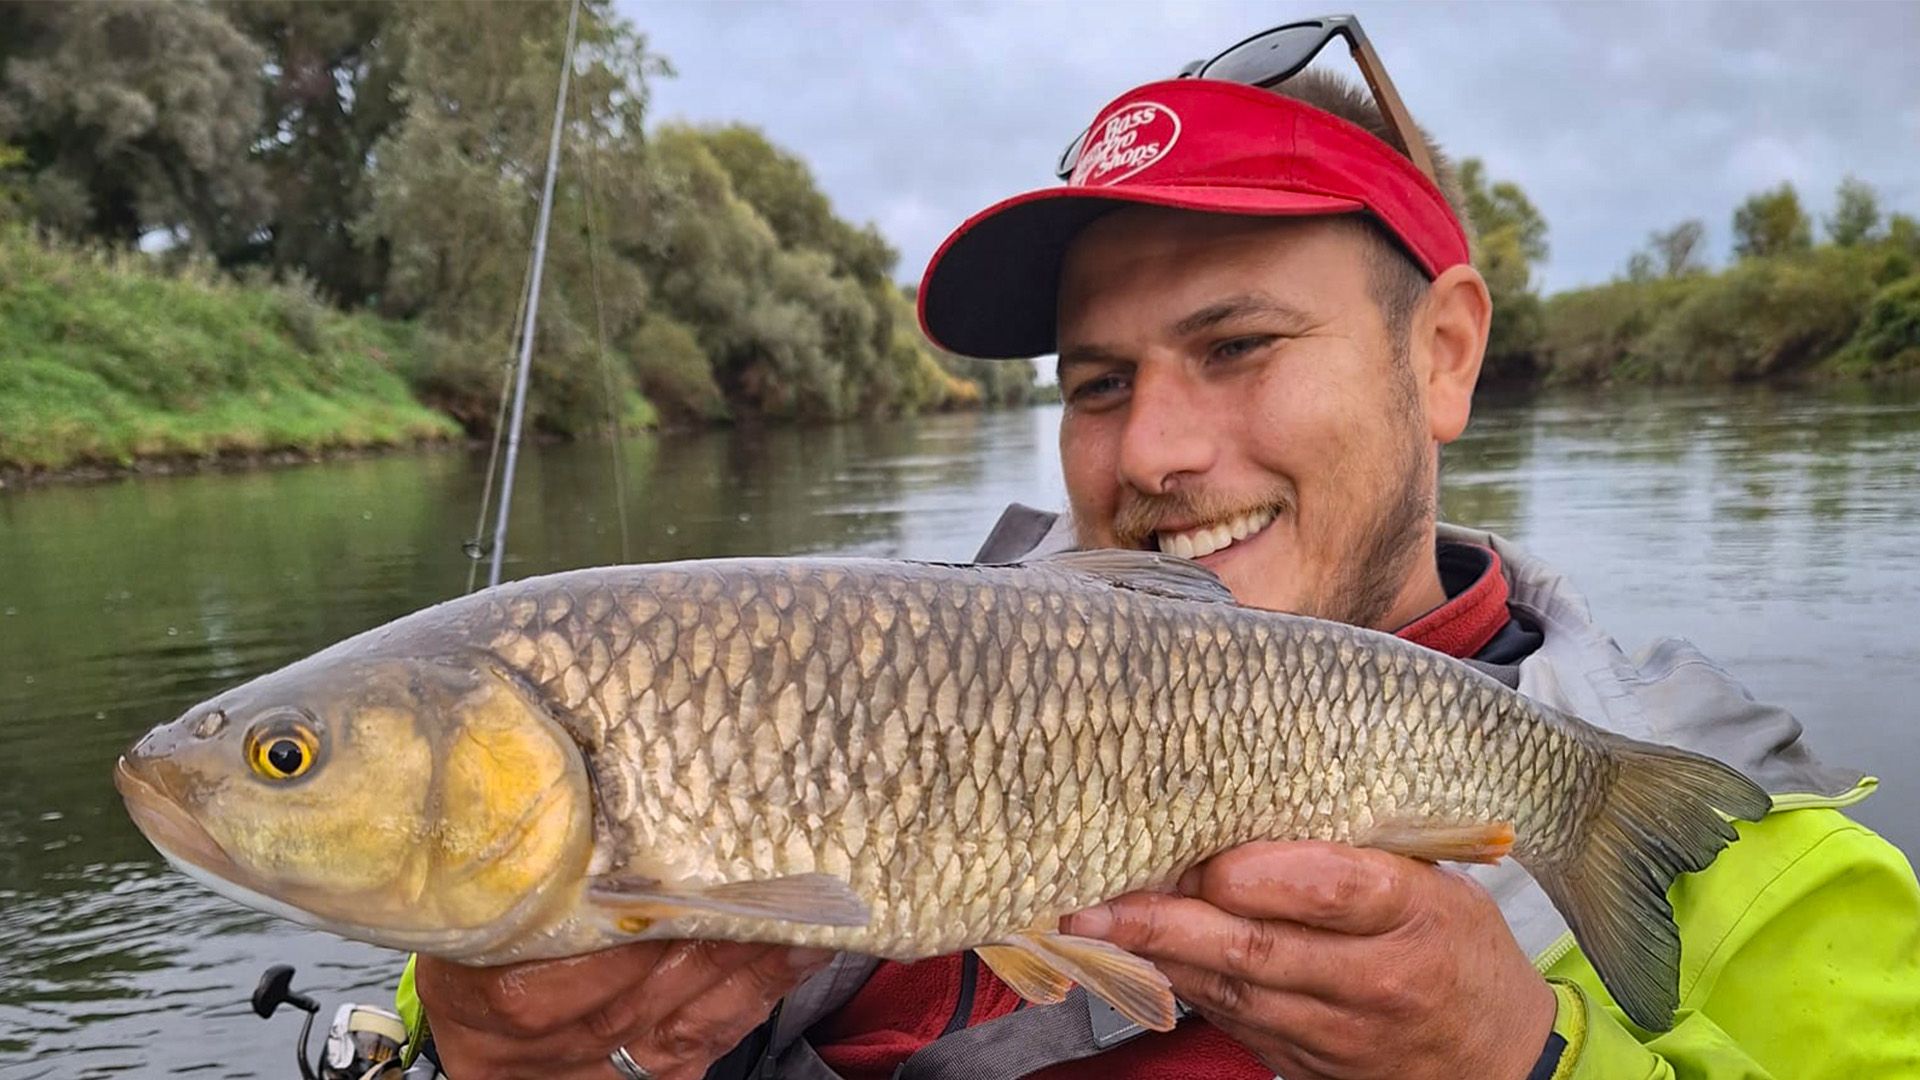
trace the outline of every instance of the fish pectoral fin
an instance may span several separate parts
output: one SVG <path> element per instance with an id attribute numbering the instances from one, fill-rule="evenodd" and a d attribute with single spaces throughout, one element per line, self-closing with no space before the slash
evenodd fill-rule
<path id="1" fill-rule="evenodd" d="M 1076 982 L 1137 1024 L 1160 1032 L 1173 1029 L 1176 1019 L 1176 1002 L 1169 980 L 1149 961 L 1102 940 L 1046 932 L 1019 935 L 998 944 L 1000 948 L 1025 953 L 1034 967 L 1050 975 L 1030 975 L 1031 969 L 1022 969 L 1022 977 L 1055 984 L 1062 978 Z M 997 956 L 987 961 L 997 974 L 1001 972 Z M 1006 981 L 1018 991 L 1013 979 Z"/>
<path id="2" fill-rule="evenodd" d="M 1038 557 L 1027 562 L 1028 566 L 1045 566 L 1074 571 L 1100 579 L 1114 586 L 1173 599 L 1203 602 L 1236 603 L 1235 597 L 1217 575 L 1197 562 L 1164 553 L 1121 549 L 1092 549 L 1061 552 Z"/>
<path id="3" fill-rule="evenodd" d="M 1041 956 L 1018 945 L 983 945 L 974 949 L 980 958 L 997 976 L 1026 1001 L 1042 1005 L 1056 1004 L 1064 999 L 1073 981 Z"/>
<path id="4" fill-rule="evenodd" d="M 1389 818 L 1375 824 L 1355 837 L 1356 845 L 1429 861 L 1449 861 L 1492 864 L 1507 856 L 1513 847 L 1515 834 L 1512 824 L 1507 822 L 1477 823 L 1440 822 L 1414 818 Z"/>
<path id="5" fill-rule="evenodd" d="M 637 876 L 607 875 L 595 878 L 588 889 L 589 901 L 623 919 L 662 920 L 689 915 L 714 914 L 767 919 L 814 925 L 853 927 L 866 926 L 872 917 L 870 908 L 844 880 L 827 874 L 809 873 L 766 879 L 723 883 L 715 885 L 675 884 Z"/>

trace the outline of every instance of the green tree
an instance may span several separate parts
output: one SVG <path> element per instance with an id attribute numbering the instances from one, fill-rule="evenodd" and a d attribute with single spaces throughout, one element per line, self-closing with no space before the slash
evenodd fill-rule
<path id="1" fill-rule="evenodd" d="M 460 393 L 459 416 L 488 418 L 522 296 L 543 176 L 568 8 L 558 0 L 522 4 L 438 3 L 412 5 L 405 10 L 404 118 L 373 146 L 370 207 L 353 226 L 357 243 L 386 250 L 389 265 L 379 307 L 393 316 L 417 317 L 473 346 L 434 377 L 443 394 Z M 541 424 L 560 431 L 580 430 L 604 410 L 600 339 L 611 347 L 631 334 L 647 304 L 646 276 L 634 257 L 649 250 L 653 206 L 642 138 L 648 78 L 660 69 L 641 37 L 601 0 L 584 5 L 539 323 L 535 416 Z"/>
<path id="2" fill-rule="evenodd" d="M 372 204 L 371 182 L 374 147 L 405 115 L 400 85 L 405 53 L 404 6 L 363 0 L 226 0 L 217 8 L 264 52 L 262 97 L 265 109 L 255 150 L 275 211 L 247 250 L 234 254 L 232 262 L 264 263 L 281 272 L 298 270 L 339 303 L 358 306 L 379 296 L 387 264 L 383 244 L 365 241 L 352 228 Z"/>
<path id="3" fill-rule="evenodd" d="M 808 247 L 827 251 L 834 259 L 836 270 L 862 280 L 877 280 L 891 274 L 899 257 L 872 225 L 857 228 L 835 216 L 825 195 L 817 190 L 811 171 L 799 158 L 773 145 L 761 132 L 742 123 L 707 129 L 702 135 L 707 148 L 728 175 L 735 191 L 765 219 L 785 246 L 792 248 Z"/>
<path id="4" fill-rule="evenodd" d="M 1783 182 L 1779 187 L 1750 196 L 1735 212 L 1733 222 L 1735 255 L 1742 258 L 1763 257 L 1807 250 L 1812 244 L 1811 222 L 1802 207 L 1796 191 L 1790 183 Z"/>
<path id="5" fill-rule="evenodd" d="M 1461 162 L 1458 173 L 1475 239 L 1476 264 L 1488 284 L 1493 304 L 1493 319 L 1487 351 L 1488 378 L 1494 379 L 1519 377 L 1530 373 L 1541 330 L 1542 307 L 1532 280 L 1533 266 L 1548 255 L 1547 225 L 1543 216 L 1516 184 L 1507 181 L 1489 182 L 1482 162 L 1471 157 Z"/>
<path id="6" fill-rule="evenodd" d="M 248 154 L 261 122 L 259 75 L 265 56 L 216 9 L 192 3 L 155 4 L 104 0 L 91 4 L 10 4 L 0 7 L 0 139 L 23 152 L 27 209 L 36 221 L 73 235 L 131 247 L 149 232 L 164 231 L 195 249 L 223 253 L 243 247 L 265 220 L 270 202 L 261 171 Z"/>
<path id="7" fill-rule="evenodd" d="M 1657 230 L 1649 236 L 1649 250 L 1659 274 L 1664 277 L 1673 278 L 1703 271 L 1705 267 L 1702 256 L 1706 232 L 1705 223 L 1699 219 L 1688 219 L 1666 230 Z"/>
<path id="8" fill-rule="evenodd" d="M 1823 221 L 1827 232 L 1834 244 L 1845 247 L 1855 246 L 1872 239 L 1879 230 L 1881 215 L 1877 193 L 1871 186 L 1850 175 L 1842 180 L 1837 189 L 1835 211 Z"/>

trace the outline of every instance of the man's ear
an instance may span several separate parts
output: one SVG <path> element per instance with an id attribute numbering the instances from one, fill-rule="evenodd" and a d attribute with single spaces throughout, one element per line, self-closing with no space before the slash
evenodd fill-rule
<path id="1" fill-rule="evenodd" d="M 1431 437 L 1439 444 L 1449 443 L 1461 435 L 1470 417 L 1471 397 L 1478 380 L 1489 335 L 1491 303 L 1488 287 L 1478 271 L 1467 265 L 1457 265 L 1442 273 L 1430 286 L 1426 300 L 1416 315 L 1409 349 L 1415 353 L 1415 370 L 1426 372 L 1425 400 Z"/>

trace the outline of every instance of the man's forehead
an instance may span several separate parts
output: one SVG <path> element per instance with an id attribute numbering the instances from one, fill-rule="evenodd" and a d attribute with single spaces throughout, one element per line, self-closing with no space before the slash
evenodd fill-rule
<path id="1" fill-rule="evenodd" d="M 1206 317 L 1208 309 L 1231 308 L 1234 313 L 1305 313 L 1323 293 L 1342 292 L 1340 282 L 1364 283 L 1366 235 L 1358 218 L 1263 218 L 1197 213 L 1151 207 L 1130 207 L 1104 216 L 1082 231 L 1070 245 L 1062 268 L 1057 319 L 1061 348 L 1100 335 L 1079 324 L 1091 317 L 1107 324 L 1116 304 L 1175 333 L 1192 329 L 1181 324 Z"/>

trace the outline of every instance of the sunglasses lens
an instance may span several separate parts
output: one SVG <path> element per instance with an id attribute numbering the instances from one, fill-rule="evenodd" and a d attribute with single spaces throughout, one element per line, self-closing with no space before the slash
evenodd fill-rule
<path id="1" fill-rule="evenodd" d="M 1294 75 L 1309 62 L 1328 38 L 1328 32 L 1322 25 L 1312 24 L 1278 28 L 1241 44 L 1214 60 L 1198 73 L 1201 77 L 1264 87 Z"/>
<path id="2" fill-rule="evenodd" d="M 1065 179 L 1071 176 L 1087 136 L 1087 130 L 1084 130 L 1072 140 L 1063 151 L 1056 164 L 1055 172 L 1058 177 Z"/>

